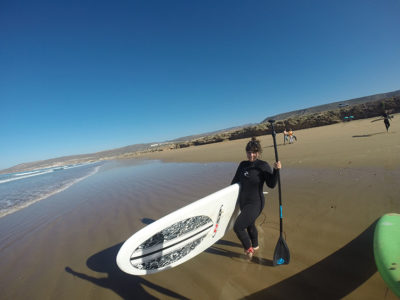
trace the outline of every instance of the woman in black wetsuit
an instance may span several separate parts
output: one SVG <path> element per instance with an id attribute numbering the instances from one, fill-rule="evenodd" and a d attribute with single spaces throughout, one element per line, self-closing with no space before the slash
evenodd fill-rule
<path id="1" fill-rule="evenodd" d="M 262 211 L 264 207 L 265 201 L 263 193 L 263 187 L 264 181 L 269 188 L 274 188 L 277 182 L 277 174 L 276 169 L 281 169 L 281 164 L 279 161 L 274 163 L 274 168 L 273 170 L 267 162 L 258 159 L 262 151 L 261 145 L 259 141 L 253 137 L 246 147 L 246 151 L 248 160 L 240 163 L 231 184 L 240 183 L 240 190 L 238 200 L 241 212 L 234 225 L 234 230 L 245 250 L 246 255 L 250 258 L 253 256 L 255 250 L 259 250 L 258 237 L 258 232 L 255 225 L 255 221 Z"/>

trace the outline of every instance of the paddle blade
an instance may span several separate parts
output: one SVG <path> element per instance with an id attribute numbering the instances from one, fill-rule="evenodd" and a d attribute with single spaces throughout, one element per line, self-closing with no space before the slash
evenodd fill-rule
<path id="1" fill-rule="evenodd" d="M 286 264 L 289 264 L 290 260 L 290 253 L 287 245 L 285 241 L 281 235 L 280 237 L 274 251 L 273 264 L 274 266 Z"/>

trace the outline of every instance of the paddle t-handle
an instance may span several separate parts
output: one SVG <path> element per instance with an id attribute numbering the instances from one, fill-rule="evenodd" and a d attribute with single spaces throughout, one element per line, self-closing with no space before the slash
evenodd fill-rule
<path id="1" fill-rule="evenodd" d="M 274 147 L 275 155 L 276 162 L 278 162 L 279 161 L 277 149 L 276 144 L 276 134 L 275 130 L 274 125 L 275 120 L 268 120 L 268 121 L 271 125 L 272 131 L 272 135 L 274 143 Z"/>

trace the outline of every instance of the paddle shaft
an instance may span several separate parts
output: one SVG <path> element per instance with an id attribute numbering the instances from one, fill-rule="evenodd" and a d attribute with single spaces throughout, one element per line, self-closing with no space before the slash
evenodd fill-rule
<path id="1" fill-rule="evenodd" d="M 280 171 L 281 170 L 277 169 L 278 184 L 279 202 L 280 221 L 280 236 L 282 236 L 283 229 L 283 225 L 282 218 L 283 218 L 282 211 L 282 205 L 281 188 L 280 175 Z M 279 161 L 277 148 L 276 139 L 276 133 L 274 127 L 273 122 L 270 121 L 270 122 L 272 129 L 272 134 L 274 146 L 275 156 L 276 162 L 278 162 Z"/>

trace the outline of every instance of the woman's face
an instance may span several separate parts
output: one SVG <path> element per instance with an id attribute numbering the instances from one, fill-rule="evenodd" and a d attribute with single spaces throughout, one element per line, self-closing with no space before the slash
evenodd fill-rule
<path id="1" fill-rule="evenodd" d="M 247 151 L 246 154 L 247 152 L 247 157 L 250 162 L 253 162 L 258 159 L 259 153 L 257 152 Z"/>

